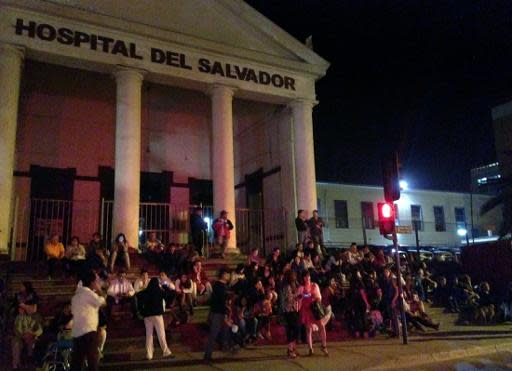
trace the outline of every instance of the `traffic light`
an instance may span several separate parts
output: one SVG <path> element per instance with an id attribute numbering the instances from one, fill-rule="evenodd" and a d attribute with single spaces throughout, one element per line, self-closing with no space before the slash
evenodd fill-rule
<path id="1" fill-rule="evenodd" d="M 379 224 L 380 234 L 385 236 L 393 233 L 395 226 L 395 212 L 393 203 L 385 202 L 387 203 L 378 203 L 378 210 Z"/>
<path id="2" fill-rule="evenodd" d="M 400 197 L 400 189 L 398 169 L 398 158 L 396 152 L 391 152 L 384 156 L 382 163 L 383 179 L 384 193 L 384 197 L 387 202 L 392 202 L 398 200 Z"/>

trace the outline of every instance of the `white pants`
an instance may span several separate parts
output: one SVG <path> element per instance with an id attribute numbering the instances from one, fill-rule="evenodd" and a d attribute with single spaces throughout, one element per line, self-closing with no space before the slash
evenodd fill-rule
<path id="1" fill-rule="evenodd" d="M 170 353 L 166 340 L 166 337 L 164 323 L 162 314 L 157 316 L 152 316 L 144 318 L 144 322 L 146 330 L 146 352 L 148 360 L 153 358 L 154 345 L 153 347 L 153 330 L 156 330 L 158 340 L 161 348 L 164 355 Z"/>

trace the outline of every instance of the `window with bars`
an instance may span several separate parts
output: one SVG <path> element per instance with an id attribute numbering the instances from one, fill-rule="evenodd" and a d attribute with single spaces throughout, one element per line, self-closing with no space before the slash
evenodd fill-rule
<path id="1" fill-rule="evenodd" d="M 411 214 L 412 224 L 413 228 L 418 230 L 419 231 L 423 231 L 424 228 L 423 223 L 423 217 L 421 205 L 411 205 Z"/>
<path id="2" fill-rule="evenodd" d="M 457 207 L 454 209 L 455 213 L 455 221 L 458 229 L 462 228 L 466 228 L 466 222 L 465 209 L 463 208 Z"/>
<path id="3" fill-rule="evenodd" d="M 347 202 L 346 200 L 334 200 L 335 222 L 336 228 L 341 229 L 341 228 L 345 229 L 349 228 Z"/>
<path id="4" fill-rule="evenodd" d="M 441 206 L 434 206 L 433 209 L 434 214 L 435 228 L 436 232 L 445 232 L 446 230 L 446 224 L 445 219 L 444 208 Z"/>
<path id="5" fill-rule="evenodd" d="M 373 204 L 372 202 L 361 202 L 361 209 L 362 219 L 364 226 L 365 229 L 374 229 L 375 227 L 375 220 Z"/>

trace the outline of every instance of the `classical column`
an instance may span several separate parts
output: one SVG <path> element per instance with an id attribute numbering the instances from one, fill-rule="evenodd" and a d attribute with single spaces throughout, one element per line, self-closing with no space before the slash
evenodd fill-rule
<path id="1" fill-rule="evenodd" d="M 139 214 L 140 188 L 141 140 L 141 91 L 143 76 L 141 71 L 126 68 L 118 70 L 115 74 L 117 88 L 116 97 L 116 128 L 115 151 L 115 170 L 113 220 L 113 234 L 114 238 L 119 232 L 125 234 L 130 246 L 138 248 Z"/>
<path id="2" fill-rule="evenodd" d="M 234 161 L 233 128 L 232 104 L 234 89 L 223 85 L 213 85 L 209 91 L 212 102 L 212 159 L 213 205 L 216 218 L 222 210 L 228 211 L 228 217 L 233 223 L 235 227 L 231 234 L 229 244 L 229 248 L 232 252 L 236 252 L 236 223 L 235 206 Z"/>
<path id="3" fill-rule="evenodd" d="M 24 54 L 22 50 L 13 46 L 5 44 L 0 44 L 0 254 L 4 254 L 8 252 L 8 245 L 10 233 L 11 203 L 13 196 L 13 176 L 17 121 L 18 105 L 20 88 L 21 68 Z"/>
<path id="4" fill-rule="evenodd" d="M 312 210 L 317 208 L 316 176 L 315 169 L 314 144 L 313 132 L 312 111 L 315 102 L 307 100 L 297 100 L 290 103 L 293 119 L 294 155 L 295 166 L 296 194 L 297 200 L 296 205 L 297 209 L 303 209 L 308 211 L 308 216 L 312 216 Z"/>

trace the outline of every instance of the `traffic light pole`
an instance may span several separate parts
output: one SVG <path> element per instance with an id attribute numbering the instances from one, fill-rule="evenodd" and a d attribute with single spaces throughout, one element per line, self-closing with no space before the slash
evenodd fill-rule
<path id="1" fill-rule="evenodd" d="M 408 344 L 407 322 L 406 321 L 405 312 L 403 303 L 404 299 L 403 297 L 402 276 L 401 271 L 400 256 L 397 239 L 396 226 L 393 230 L 392 239 L 393 237 L 393 244 L 395 251 L 396 257 L 395 255 L 396 260 L 397 272 L 397 282 L 399 298 L 399 304 L 400 314 L 402 329 L 402 340 L 404 345 Z"/>

